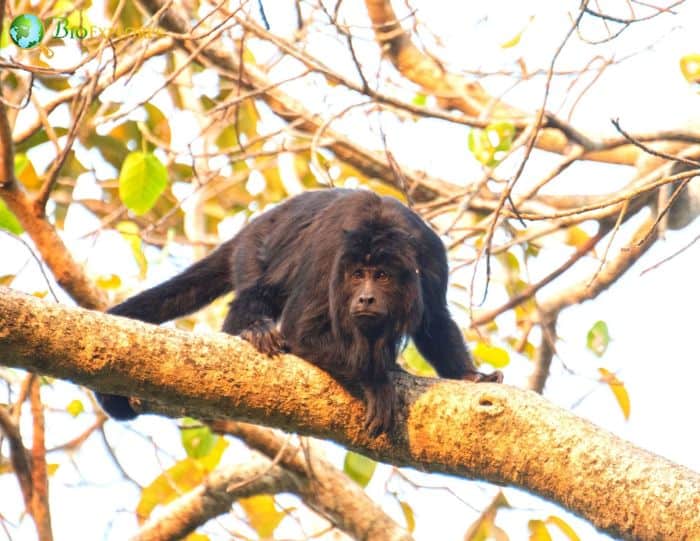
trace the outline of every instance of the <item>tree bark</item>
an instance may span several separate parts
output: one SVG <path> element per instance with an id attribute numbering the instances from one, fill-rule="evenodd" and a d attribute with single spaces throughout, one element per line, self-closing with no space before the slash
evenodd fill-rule
<path id="1" fill-rule="evenodd" d="M 533 392 L 503 385 L 418 378 L 398 372 L 392 376 L 401 403 L 393 432 L 372 439 L 363 430 L 364 409 L 358 388 L 347 390 L 325 372 L 291 355 L 270 359 L 239 338 L 218 334 L 203 336 L 50 303 L 0 287 L 0 358 L 4 364 L 74 381 L 104 392 L 130 394 L 149 401 L 147 410 L 169 414 L 185 414 L 203 419 L 242 419 L 332 440 L 384 462 L 520 487 L 563 505 L 612 535 L 642 540 L 700 539 L 700 475 L 643 450 L 551 404 Z"/>

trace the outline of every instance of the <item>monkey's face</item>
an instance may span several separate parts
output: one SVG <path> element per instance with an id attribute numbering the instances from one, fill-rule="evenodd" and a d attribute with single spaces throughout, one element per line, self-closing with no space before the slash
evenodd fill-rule
<path id="1" fill-rule="evenodd" d="M 382 338 L 391 342 L 412 333 L 422 318 L 422 295 L 415 248 L 411 237 L 402 230 L 389 224 L 368 222 L 350 230 L 345 230 L 332 267 L 329 288 L 329 309 L 333 332 L 339 338 L 354 340 L 361 335 L 373 342 Z"/>
<path id="2" fill-rule="evenodd" d="M 349 268 L 346 278 L 346 285 L 348 308 L 352 321 L 363 334 L 370 336 L 382 333 L 389 323 L 389 319 L 398 315 L 398 307 L 401 303 L 400 279 L 395 270 L 387 267 L 364 265 L 358 265 Z"/>

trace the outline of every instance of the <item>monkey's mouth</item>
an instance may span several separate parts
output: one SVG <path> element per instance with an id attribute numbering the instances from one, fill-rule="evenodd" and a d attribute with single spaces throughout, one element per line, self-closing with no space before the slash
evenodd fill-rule
<path id="1" fill-rule="evenodd" d="M 359 310 L 351 312 L 352 317 L 359 319 L 382 319 L 386 315 L 383 313 L 374 311 L 366 310 Z"/>
<path id="2" fill-rule="evenodd" d="M 358 329 L 364 334 L 369 335 L 373 335 L 381 331 L 383 328 L 385 320 L 385 314 L 379 312 L 363 310 L 354 312 L 351 314 L 354 322 Z"/>

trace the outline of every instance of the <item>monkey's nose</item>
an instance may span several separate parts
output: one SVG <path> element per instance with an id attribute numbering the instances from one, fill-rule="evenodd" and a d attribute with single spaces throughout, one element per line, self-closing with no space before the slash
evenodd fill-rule
<path id="1" fill-rule="evenodd" d="M 374 304 L 375 300 L 374 296 L 370 295 L 361 295 L 358 299 L 359 304 L 365 306 L 369 306 L 373 304 Z"/>

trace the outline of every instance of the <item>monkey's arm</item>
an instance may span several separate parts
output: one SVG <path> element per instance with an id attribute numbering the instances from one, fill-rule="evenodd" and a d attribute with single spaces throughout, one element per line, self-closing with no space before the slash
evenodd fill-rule
<path id="1" fill-rule="evenodd" d="M 475 367 L 463 338 L 461 331 L 448 312 L 446 307 L 433 309 L 424 319 L 423 323 L 413 337 L 415 343 L 418 349 L 436 370 L 441 377 L 474 381 L 502 382 L 503 376 L 499 370 L 487 375 L 480 372 Z"/>
<path id="2" fill-rule="evenodd" d="M 279 317 L 282 301 L 279 294 L 274 288 L 261 286 L 254 286 L 239 291 L 231 305 L 222 328 L 223 332 L 234 335 L 239 335 L 257 348 L 260 352 L 273 356 L 278 354 L 288 349 L 286 342 L 276 326 L 276 321 Z"/>

